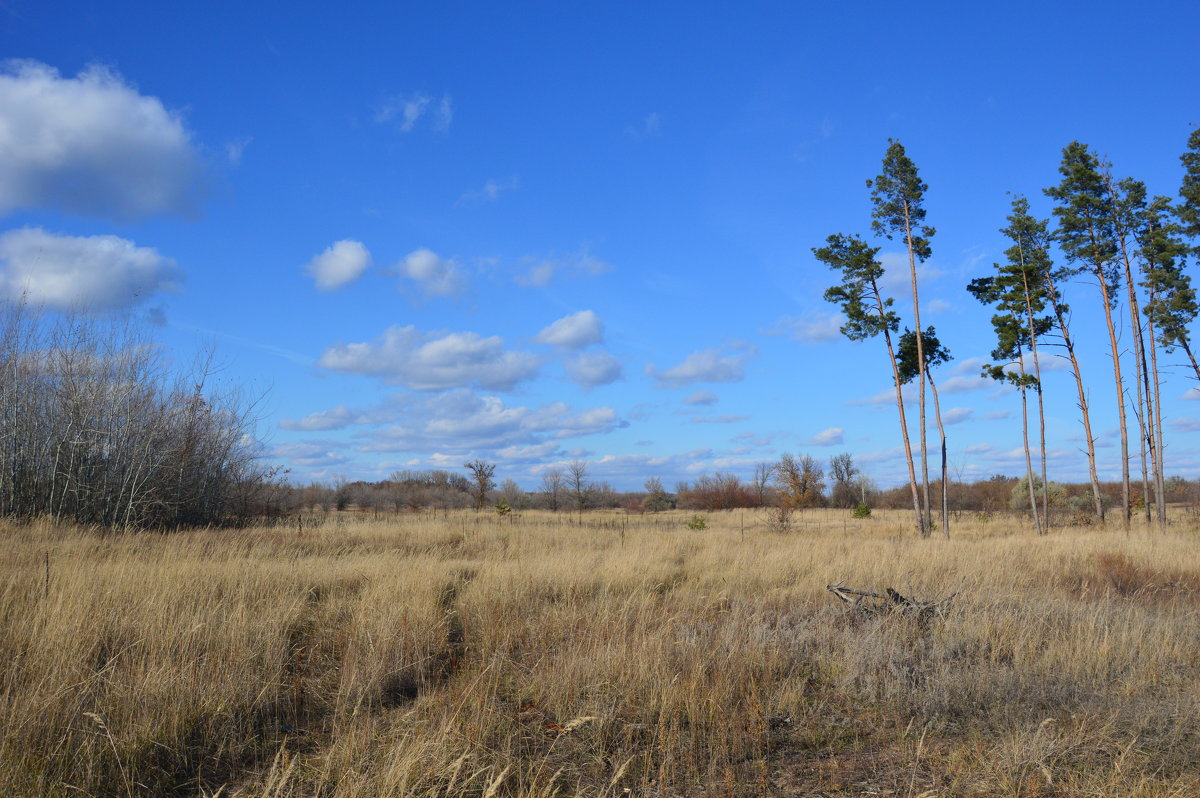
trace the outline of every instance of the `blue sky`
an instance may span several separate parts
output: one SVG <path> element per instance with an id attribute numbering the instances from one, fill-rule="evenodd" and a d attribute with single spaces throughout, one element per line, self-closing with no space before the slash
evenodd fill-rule
<path id="1" fill-rule="evenodd" d="M 824 457 L 847 450 L 883 486 L 905 478 L 883 344 L 846 342 L 821 295 L 832 276 L 810 253 L 832 232 L 869 234 L 867 179 L 877 174 L 889 136 L 902 141 L 928 184 L 927 219 L 938 231 L 922 277 L 923 322 L 935 324 L 956 359 L 941 370 L 952 474 L 967 479 L 1022 471 L 1018 397 L 976 377 L 992 346 L 989 315 L 963 288 L 1001 257 L 1009 191 L 1026 194 L 1045 217 L 1062 147 L 1077 138 L 1158 194 L 1177 194 L 1184 143 L 1200 116 L 1194 57 L 1200 10 L 1196 3 L 827 4 L 771 3 L 378 4 L 80 3 L 9 0 L 0 9 L 0 230 L 0 290 L 55 309 L 76 302 L 144 317 L 178 363 L 215 344 L 223 380 L 263 395 L 258 438 L 295 481 L 381 478 L 397 468 L 457 467 L 474 456 L 498 462 L 497 475 L 534 488 L 543 469 L 577 458 L 620 489 L 726 470 L 743 475 L 785 451 Z M 1105 478 L 1119 474 L 1111 367 L 1093 285 L 1069 286 Z M 1166 377 L 1167 472 L 1200 476 L 1200 403 L 1187 398 L 1193 383 L 1180 367 Z M 1087 477 L 1069 372 L 1046 375 L 1052 479 Z M 881 242 L 900 310 L 910 319 L 904 260 L 896 243 Z"/>

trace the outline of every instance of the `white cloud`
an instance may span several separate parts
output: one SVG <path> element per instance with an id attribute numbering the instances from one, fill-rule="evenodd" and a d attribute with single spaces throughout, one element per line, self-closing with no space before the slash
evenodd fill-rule
<path id="1" fill-rule="evenodd" d="M 745 364 L 755 353 L 754 348 L 747 345 L 740 345 L 731 353 L 715 347 L 697 351 L 690 354 L 680 363 L 664 370 L 659 370 L 652 364 L 646 364 L 645 373 L 654 378 L 659 388 L 673 388 L 682 387 L 695 382 L 737 382 L 743 379 Z"/>
<path id="2" fill-rule="evenodd" d="M 511 390 L 516 384 L 534 378 L 540 365 L 539 359 L 528 353 L 505 350 L 502 339 L 494 336 L 485 338 L 473 332 L 425 333 L 410 325 L 405 327 L 391 326 L 374 342 L 336 344 L 328 348 L 317 362 L 319 366 L 336 371 L 380 378 L 390 384 L 402 385 L 417 391 L 434 391 L 457 387 L 477 386 L 491 390 Z"/>
<path id="3" fill-rule="evenodd" d="M 1200 400 L 1200 387 L 1194 387 L 1187 390 L 1181 397 L 1183 400 Z"/>
<path id="4" fill-rule="evenodd" d="M 148 300 L 158 291 L 177 291 L 184 275 L 172 259 L 160 255 L 155 249 L 136 246 L 133 242 L 111 235 L 80 237 L 54 235 L 39 228 L 24 228 L 0 234 L 0 296 L 19 300 L 24 294 L 30 303 L 58 309 L 79 308 L 101 310 L 128 308 Z"/>
<path id="5" fill-rule="evenodd" d="M 1009 410 L 1003 410 L 991 411 L 986 414 L 985 418 L 992 420 L 1008 419 L 1011 414 Z"/>
<path id="6" fill-rule="evenodd" d="M 994 447 L 990 444 L 986 443 L 981 443 L 979 444 L 975 444 L 968 446 L 964 449 L 964 452 L 972 454 L 988 453 L 993 451 Z"/>
<path id="7" fill-rule="evenodd" d="M 449 296 L 463 293 L 467 288 L 467 280 L 454 260 L 440 257 L 429 249 L 422 248 L 411 253 L 395 267 L 399 273 L 417 283 L 422 293 L 428 296 Z"/>
<path id="8" fill-rule="evenodd" d="M 567 362 L 566 367 L 567 372 L 571 379 L 578 384 L 585 387 L 595 387 L 613 383 L 622 377 L 622 366 L 619 360 L 608 353 L 600 352 L 581 353 Z"/>
<path id="9" fill-rule="evenodd" d="M 827 446 L 841 445 L 844 441 L 844 428 L 829 428 L 812 437 L 808 442 L 810 445 Z"/>
<path id="10" fill-rule="evenodd" d="M 548 456 L 559 448 L 555 441 L 607 432 L 628 426 L 612 407 L 603 406 L 577 411 L 565 403 L 557 402 L 537 408 L 520 406 L 510 407 L 496 396 L 479 396 L 468 390 L 458 389 L 436 397 L 402 397 L 386 412 L 368 411 L 361 416 L 392 416 L 402 420 L 399 424 L 359 434 L 361 451 L 437 451 L 454 453 L 508 450 L 510 457 L 517 450 L 513 447 L 543 447 L 543 456 Z M 526 449 L 525 456 L 531 456 L 535 450 Z"/>
<path id="11" fill-rule="evenodd" d="M 957 407 L 949 410 L 943 414 L 943 421 L 945 425 L 952 425 L 964 422 L 970 420 L 973 416 L 974 410 L 971 408 Z"/>
<path id="12" fill-rule="evenodd" d="M 329 410 L 312 413 L 300 419 L 283 419 L 278 423 L 282 429 L 289 430 L 324 431 L 342 429 L 353 423 L 357 417 L 356 413 L 343 404 Z"/>
<path id="13" fill-rule="evenodd" d="M 194 213 L 198 208 L 202 186 L 200 165 L 189 134 L 179 114 L 168 111 L 158 98 L 141 95 L 114 72 L 98 65 L 87 68 L 74 78 L 63 78 L 55 69 L 36 61 L 7 61 L 0 69 L 0 216 L 19 208 L 44 208 L 124 220 L 160 213 Z"/>
<path id="14" fill-rule="evenodd" d="M 346 239 L 337 241 L 311 260 L 304 268 L 311 275 L 318 290 L 327 292 L 356 281 L 371 264 L 371 255 L 365 246 L 358 241 Z"/>
<path id="15" fill-rule="evenodd" d="M 583 310 L 558 319 L 538 333 L 534 340 L 540 343 L 571 349 L 581 349 L 591 344 L 603 342 L 604 328 L 603 322 L 597 314 L 590 310 Z"/>
<path id="16" fill-rule="evenodd" d="M 806 343 L 823 343 L 839 339 L 842 335 L 840 329 L 845 321 L 843 315 L 835 312 L 818 311 L 808 313 L 802 318 L 787 316 L 782 318 L 766 333 L 773 335 L 787 334 L 794 340 Z"/>
<path id="17" fill-rule="evenodd" d="M 1195 432 L 1200 431 L 1200 419 L 1190 418 L 1180 418 L 1167 422 L 1167 425 L 1176 430 L 1184 432 Z"/>
<path id="18" fill-rule="evenodd" d="M 720 400 L 714 392 L 706 390 L 697 390 L 682 400 L 683 404 L 693 406 L 702 406 L 715 404 Z"/>
<path id="19" fill-rule="evenodd" d="M 911 269 L 907 251 L 900 252 L 881 252 L 879 259 L 886 272 L 879 282 L 880 287 L 891 293 L 895 294 L 898 302 L 904 297 L 911 298 Z M 918 263 L 916 265 L 918 284 L 925 285 L 942 277 L 946 273 L 928 262 Z"/>
<path id="20" fill-rule="evenodd" d="M 516 190 L 520 187 L 519 178 L 515 175 L 504 181 L 491 179 L 487 180 L 480 189 L 463 192 L 456 204 L 460 206 L 482 203 L 494 202 L 505 192 Z"/>
<path id="21" fill-rule="evenodd" d="M 965 376 L 955 376 L 939 384 L 938 389 L 942 395 L 961 393 L 996 387 L 996 381 L 980 376 L 969 377 Z"/>
<path id="22" fill-rule="evenodd" d="M 927 303 L 924 309 L 931 314 L 936 314 L 944 312 L 951 309 L 953 306 L 947 301 L 940 299 L 933 299 Z"/>
<path id="23" fill-rule="evenodd" d="M 518 285 L 537 287 L 544 287 L 550 285 L 558 275 L 563 274 L 586 276 L 597 276 L 612 270 L 612 265 L 590 255 L 586 249 L 564 258 L 547 258 L 543 259 L 525 258 L 524 261 L 527 265 L 526 271 L 515 276 L 514 280 Z"/>
<path id="24" fill-rule="evenodd" d="M 718 424 L 733 423 L 749 419 L 751 417 L 747 415 L 726 414 L 726 415 L 711 417 L 694 417 L 690 419 L 690 423 L 713 423 Z"/>
<path id="25" fill-rule="evenodd" d="M 289 443 L 278 445 L 268 452 L 269 456 L 285 459 L 298 466 L 309 467 L 317 467 L 337 465 L 350 461 L 347 456 L 329 451 L 324 444 L 316 443 Z"/>

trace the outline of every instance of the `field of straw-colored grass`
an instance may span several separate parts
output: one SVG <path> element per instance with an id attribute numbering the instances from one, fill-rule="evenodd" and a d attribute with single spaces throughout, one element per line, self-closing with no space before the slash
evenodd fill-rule
<path id="1" fill-rule="evenodd" d="M 810 511 L 784 533 L 769 529 L 765 512 L 708 513 L 706 529 L 688 529 L 689 512 L 645 516 L 430 513 L 363 519 L 347 513 L 275 527 L 122 536 L 41 523 L 0 528 L 0 796 L 853 796 L 1200 796 L 1200 535 L 1180 525 L 1164 536 L 1144 530 L 1059 530 L 1039 539 L 1017 520 L 960 521 L 951 541 L 915 539 L 906 514 L 851 521 L 845 511 Z M 841 604 L 824 586 L 834 583 L 933 601 L 957 593 L 941 613 L 862 612 Z"/>

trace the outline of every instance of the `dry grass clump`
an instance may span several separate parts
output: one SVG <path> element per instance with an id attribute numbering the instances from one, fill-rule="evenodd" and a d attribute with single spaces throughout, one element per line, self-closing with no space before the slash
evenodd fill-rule
<path id="1" fill-rule="evenodd" d="M 952 541 L 914 539 L 902 515 L 846 522 L 845 513 L 808 511 L 785 535 L 770 529 L 768 515 L 710 514 L 706 530 L 687 529 L 687 514 L 506 517 L 451 512 L 359 520 L 344 514 L 301 526 L 118 536 L 42 523 L 6 528 L 0 565 L 0 794 L 19 796 L 761 796 L 770 795 L 1185 796 L 1199 794 L 1200 571 L 1191 530 L 1160 536 L 1088 529 L 1036 538 L 1000 520 L 960 525 Z M 825 593 L 824 584 L 836 582 L 930 599 L 958 594 L 941 616 L 854 612 Z"/>

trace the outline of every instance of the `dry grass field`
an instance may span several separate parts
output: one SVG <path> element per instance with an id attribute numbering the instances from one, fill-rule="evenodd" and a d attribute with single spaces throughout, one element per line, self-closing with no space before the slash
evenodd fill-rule
<path id="1" fill-rule="evenodd" d="M 845 512 L 809 511 L 786 533 L 769 530 L 765 513 L 707 514 L 707 529 L 688 529 L 689 512 L 642 516 L 438 513 L 362 518 L 347 514 L 271 528 L 119 536 L 44 523 L 0 528 L 0 796 L 482 796 L 1197 796 L 1200 789 L 1200 534 L 1181 523 L 1166 537 L 1144 530 L 1059 530 L 1038 539 L 1020 521 L 960 519 L 952 541 L 916 539 L 901 514 L 851 521 Z M 942 613 L 860 612 L 838 602 L 824 586 L 835 583 L 931 600 L 957 594 Z"/>

